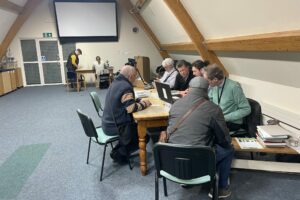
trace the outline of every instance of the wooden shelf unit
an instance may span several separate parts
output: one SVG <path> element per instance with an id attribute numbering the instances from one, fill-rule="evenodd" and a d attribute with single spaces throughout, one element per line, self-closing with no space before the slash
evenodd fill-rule
<path id="1" fill-rule="evenodd" d="M 0 72 L 0 96 L 15 90 L 18 88 L 23 86 L 22 76 L 21 72 L 21 68 L 15 68 L 17 69 L 13 69 L 5 71 Z"/>

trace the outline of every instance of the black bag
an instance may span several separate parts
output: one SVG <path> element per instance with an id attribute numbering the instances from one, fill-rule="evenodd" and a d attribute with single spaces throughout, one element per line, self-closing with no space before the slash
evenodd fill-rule
<path id="1" fill-rule="evenodd" d="M 105 89 L 109 87 L 109 74 L 103 74 L 99 76 L 99 88 L 104 89 Z"/>

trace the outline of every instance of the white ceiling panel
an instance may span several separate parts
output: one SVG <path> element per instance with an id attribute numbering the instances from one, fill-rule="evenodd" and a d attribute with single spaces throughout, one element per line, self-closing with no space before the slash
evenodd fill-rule
<path id="1" fill-rule="evenodd" d="M 291 30 L 300 29 L 300 11 L 299 13 L 300 4 L 300 0 L 247 0 L 200 0 L 182 0 L 183 5 L 185 7 L 200 31 L 206 39 L 229 37 L 242 35 L 259 34 L 259 33 L 274 32 Z"/>
<path id="2" fill-rule="evenodd" d="M 9 0 L 9 1 L 18 5 L 22 7 L 26 4 L 27 0 Z"/>
<path id="3" fill-rule="evenodd" d="M 17 17 L 17 13 L 16 15 L 15 13 L 0 9 L 0 40 L 1 44 L 4 38 L 9 30 L 11 26 L 14 22 Z"/>
<path id="4" fill-rule="evenodd" d="M 189 42 L 191 41 L 189 37 L 181 25 L 166 4 L 161 0 L 152 0 L 148 3 L 146 7 L 142 9 L 141 14 L 146 22 L 159 40 L 162 44 L 174 43 L 183 42 Z"/>

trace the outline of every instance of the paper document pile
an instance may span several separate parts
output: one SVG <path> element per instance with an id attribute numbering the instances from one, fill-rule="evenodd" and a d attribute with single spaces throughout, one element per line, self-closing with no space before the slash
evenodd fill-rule
<path id="1" fill-rule="evenodd" d="M 135 97 L 138 98 L 143 98 L 148 97 L 150 93 L 148 92 L 150 91 L 141 90 L 139 91 L 135 91 Z"/>
<path id="2" fill-rule="evenodd" d="M 288 139 L 290 134 L 290 132 L 278 125 L 266 125 L 264 126 L 257 126 L 258 133 L 257 134 L 257 138 L 258 140 L 263 146 L 268 147 L 282 147 L 286 146 L 286 139 Z"/>

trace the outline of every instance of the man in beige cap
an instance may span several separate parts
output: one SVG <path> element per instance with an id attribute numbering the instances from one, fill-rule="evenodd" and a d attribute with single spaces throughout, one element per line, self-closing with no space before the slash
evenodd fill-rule
<path id="1" fill-rule="evenodd" d="M 231 140 L 222 111 L 219 107 L 212 102 L 208 100 L 208 82 L 202 77 L 194 77 L 189 84 L 189 90 L 186 96 L 176 101 L 171 107 L 169 115 L 169 121 L 167 129 L 167 133 L 162 133 L 161 138 L 167 137 L 169 143 L 192 145 L 202 145 L 209 146 L 215 149 L 216 154 L 217 168 L 219 172 L 219 198 L 224 198 L 230 196 L 231 192 L 228 183 L 233 155 L 234 151 L 231 145 Z M 189 116 L 181 123 L 173 133 L 171 133 L 177 123 L 191 108 L 195 108 Z M 193 107 L 201 102 L 203 102 L 199 107 Z M 211 198 L 212 194 L 210 191 L 209 195 Z"/>

